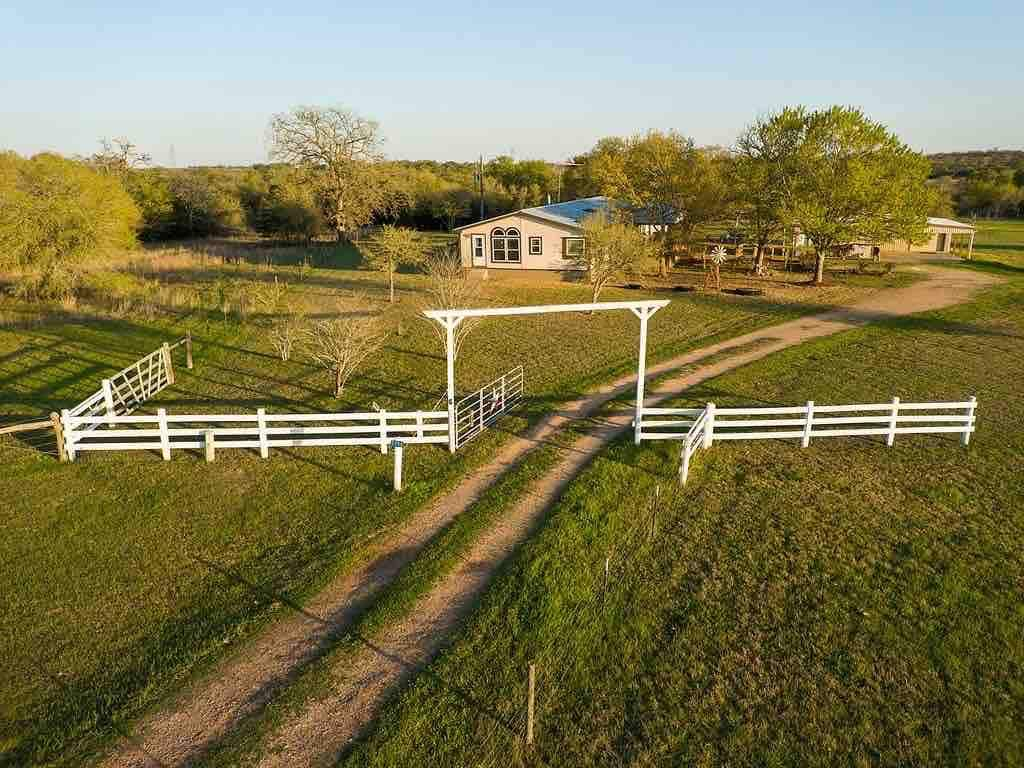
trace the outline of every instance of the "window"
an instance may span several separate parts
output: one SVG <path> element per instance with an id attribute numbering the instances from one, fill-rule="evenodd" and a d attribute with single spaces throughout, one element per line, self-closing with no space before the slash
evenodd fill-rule
<path id="1" fill-rule="evenodd" d="M 521 263 L 520 234 L 516 228 L 511 227 L 507 229 L 495 228 L 491 233 L 491 262 L 516 263 Z"/>
<path id="2" fill-rule="evenodd" d="M 536 236 L 531 236 L 529 239 L 529 255 L 542 255 L 543 251 L 543 242 L 542 237 Z"/>
<path id="3" fill-rule="evenodd" d="M 472 259 L 474 264 L 483 265 L 484 261 L 485 239 L 485 235 L 473 235 L 471 239 L 472 245 Z"/>
<path id="4" fill-rule="evenodd" d="M 584 238 L 568 237 L 563 239 L 563 256 L 568 259 L 577 258 L 581 257 L 584 252 Z"/>

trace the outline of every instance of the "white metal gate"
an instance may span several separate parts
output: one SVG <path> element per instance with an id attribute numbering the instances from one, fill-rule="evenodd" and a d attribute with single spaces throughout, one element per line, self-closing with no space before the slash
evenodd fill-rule
<path id="1" fill-rule="evenodd" d="M 457 402 L 455 412 L 455 421 L 456 447 L 460 447 L 481 433 L 491 424 L 522 400 L 524 377 L 522 366 L 517 366 L 498 378 Z"/>

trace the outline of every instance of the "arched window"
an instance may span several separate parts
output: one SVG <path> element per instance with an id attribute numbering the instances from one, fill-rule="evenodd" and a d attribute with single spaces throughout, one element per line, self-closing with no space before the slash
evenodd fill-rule
<path id="1" fill-rule="evenodd" d="M 513 227 L 503 229 L 499 227 L 492 230 L 491 235 L 491 262 L 516 263 L 521 263 L 520 236 L 519 230 Z"/>

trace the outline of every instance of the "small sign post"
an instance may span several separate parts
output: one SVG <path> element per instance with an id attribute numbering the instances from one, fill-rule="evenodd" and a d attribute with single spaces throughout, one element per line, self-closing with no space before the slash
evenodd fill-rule
<path id="1" fill-rule="evenodd" d="M 398 492 L 402 491 L 402 475 L 403 453 L 404 446 L 402 440 L 393 440 L 391 444 L 393 451 L 393 456 L 394 460 L 393 465 L 394 469 L 393 480 L 394 490 Z"/>

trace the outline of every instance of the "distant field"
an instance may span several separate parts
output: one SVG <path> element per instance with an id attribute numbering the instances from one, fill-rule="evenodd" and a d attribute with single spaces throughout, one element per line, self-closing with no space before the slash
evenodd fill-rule
<path id="1" fill-rule="evenodd" d="M 276 450 L 266 462 L 251 453 L 223 453 L 209 466 L 194 454 L 176 453 L 172 462 L 141 454 L 99 454 L 65 466 L 18 439 L 0 439 L 3 466 L 0 556 L 6 579 L 0 618 L 0 762 L 77 764 L 87 750 L 128 726 L 133 716 L 174 690 L 192 674 L 224 655 L 282 609 L 271 600 L 255 599 L 241 581 L 267 586 L 301 600 L 332 575 L 353 565 L 371 540 L 491 454 L 503 435 L 493 431 L 454 457 L 434 448 L 408 451 L 407 491 L 397 498 L 390 491 L 390 459 L 365 449 Z M 251 308 L 243 320 L 233 308 L 225 319 L 210 300 L 219 285 L 285 281 L 314 314 L 333 312 L 337 298 L 357 291 L 374 300 L 385 296 L 384 276 L 356 268 L 358 256 L 348 247 L 274 248 L 257 245 L 191 243 L 175 249 L 149 249 L 135 256 L 132 271 L 148 299 L 113 316 L 85 306 L 40 308 L 0 299 L 0 420 L 31 418 L 75 403 L 96 389 L 100 379 L 190 328 L 196 343 L 196 370 L 178 369 L 179 382 L 149 405 L 174 411 L 305 410 L 432 407 L 444 390 L 444 365 L 437 339 L 417 315 L 423 296 L 423 277 L 404 273 L 398 279 L 399 303 L 384 310 L 391 333 L 383 352 L 360 372 L 340 402 L 330 396 L 328 374 L 301 359 L 282 364 L 265 338 L 267 319 Z M 515 364 L 525 364 L 530 418 L 573 393 L 635 365 L 636 320 L 626 313 L 578 317 L 542 317 L 484 323 L 471 337 L 458 363 L 459 388 L 466 392 Z M 902 280 L 903 276 L 851 279 L 821 290 L 777 285 L 763 299 L 663 292 L 674 301 L 651 325 L 650 353 L 653 359 L 835 304 Z M 483 286 L 487 302 L 508 304 L 559 303 L 587 300 L 587 287 L 540 276 L 488 280 Z M 611 290 L 605 299 L 637 298 L 644 292 Z"/>
<path id="2" fill-rule="evenodd" d="M 816 441 L 807 449 L 781 442 L 724 443 L 701 455 L 684 490 L 675 485 L 679 446 L 619 441 L 570 485 L 537 534 L 515 554 L 453 644 L 388 705 L 371 732 L 341 761 L 344 766 L 572 765 L 643 766 L 1021 765 L 1024 761 L 1024 487 L 1019 470 L 1024 442 L 1024 268 L 1006 262 L 965 267 L 997 270 L 1010 281 L 968 305 L 876 325 L 789 349 L 690 391 L 680 404 L 872 402 L 900 394 L 905 400 L 979 397 L 979 429 L 968 450 L 943 437 L 901 436 L 892 450 L 867 439 Z M 538 664 L 537 746 L 524 748 L 526 676 L 529 663 Z"/>
<path id="3" fill-rule="evenodd" d="M 1008 260 L 1014 263 L 1024 264 L 1024 219 L 979 219 L 974 223 L 977 229 L 975 245 L 975 250 L 979 258 L 996 257 L 1002 260 Z"/>

